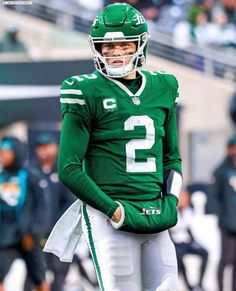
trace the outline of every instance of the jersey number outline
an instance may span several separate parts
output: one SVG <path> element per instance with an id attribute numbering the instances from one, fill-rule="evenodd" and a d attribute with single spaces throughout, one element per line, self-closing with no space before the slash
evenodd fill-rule
<path id="1" fill-rule="evenodd" d="M 86 80 L 84 79 L 92 80 L 90 79 L 95 79 L 98 77 L 94 74 L 83 74 L 85 75 L 76 76 L 76 79 L 80 82 Z"/>
<path id="2" fill-rule="evenodd" d="M 146 115 L 140 116 L 131 116 L 125 121 L 124 126 L 124 131 L 131 130 L 135 130 L 135 126 L 144 126 L 146 130 L 146 134 L 145 138 L 139 139 L 132 139 L 128 142 L 127 142 L 125 147 L 126 149 L 126 172 L 156 172 L 156 158 L 147 158 L 147 162 L 137 162 L 135 159 L 135 151 L 140 150 L 151 149 L 155 142 L 155 132 L 154 121 L 150 117 Z"/>

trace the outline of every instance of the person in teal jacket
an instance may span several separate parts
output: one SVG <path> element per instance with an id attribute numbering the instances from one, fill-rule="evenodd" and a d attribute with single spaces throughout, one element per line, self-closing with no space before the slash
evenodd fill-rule
<path id="1" fill-rule="evenodd" d="M 42 252 L 39 243 L 40 238 L 45 231 L 45 225 L 47 213 L 44 213 L 45 205 L 44 192 L 47 191 L 47 186 L 41 178 L 38 172 L 29 167 L 27 169 L 24 165 L 24 146 L 17 138 L 11 137 L 4 137 L 0 143 L 0 163 L 1 167 L 0 174 L 0 262 L 0 291 L 4 291 L 4 286 L 3 282 L 14 260 L 20 256 L 25 261 L 26 265 L 27 271 L 37 291 L 49 291 L 48 286 L 45 280 L 45 265 Z"/>

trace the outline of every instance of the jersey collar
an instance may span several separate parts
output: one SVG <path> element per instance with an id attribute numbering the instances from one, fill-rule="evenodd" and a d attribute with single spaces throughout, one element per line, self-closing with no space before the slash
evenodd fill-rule
<path id="1" fill-rule="evenodd" d="M 140 96 L 142 93 L 146 85 L 146 77 L 139 69 L 138 72 L 141 75 L 142 79 L 142 83 L 140 87 L 136 93 L 134 95 L 124 84 L 117 80 L 112 78 L 106 77 L 108 79 L 114 83 L 118 86 L 130 96 L 132 97 L 135 96 Z"/>

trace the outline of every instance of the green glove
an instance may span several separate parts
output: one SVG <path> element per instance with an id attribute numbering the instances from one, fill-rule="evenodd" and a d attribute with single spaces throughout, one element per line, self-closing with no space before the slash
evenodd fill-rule
<path id="1" fill-rule="evenodd" d="M 111 221 L 112 226 L 117 229 L 130 232 L 137 233 L 157 233 L 163 231 L 172 227 L 177 223 L 178 218 L 178 214 L 177 207 L 178 199 L 173 195 L 166 195 L 163 197 L 158 198 L 154 201 L 137 202 L 121 200 L 115 201 L 121 206 L 122 216 L 121 220 L 117 223 Z"/>

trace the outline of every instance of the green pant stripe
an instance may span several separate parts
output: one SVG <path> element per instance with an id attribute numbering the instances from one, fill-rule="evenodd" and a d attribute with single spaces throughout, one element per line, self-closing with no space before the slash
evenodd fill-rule
<path id="1" fill-rule="evenodd" d="M 91 251 L 91 254 L 95 265 L 96 271 L 97 269 L 98 279 L 100 283 L 100 286 L 102 291 L 105 291 L 103 284 L 101 272 L 97 257 L 95 248 L 94 243 L 91 227 L 91 225 L 87 211 L 86 206 L 88 205 L 84 204 L 83 205 L 83 212 L 86 223 L 88 233 L 88 237 Z"/>

